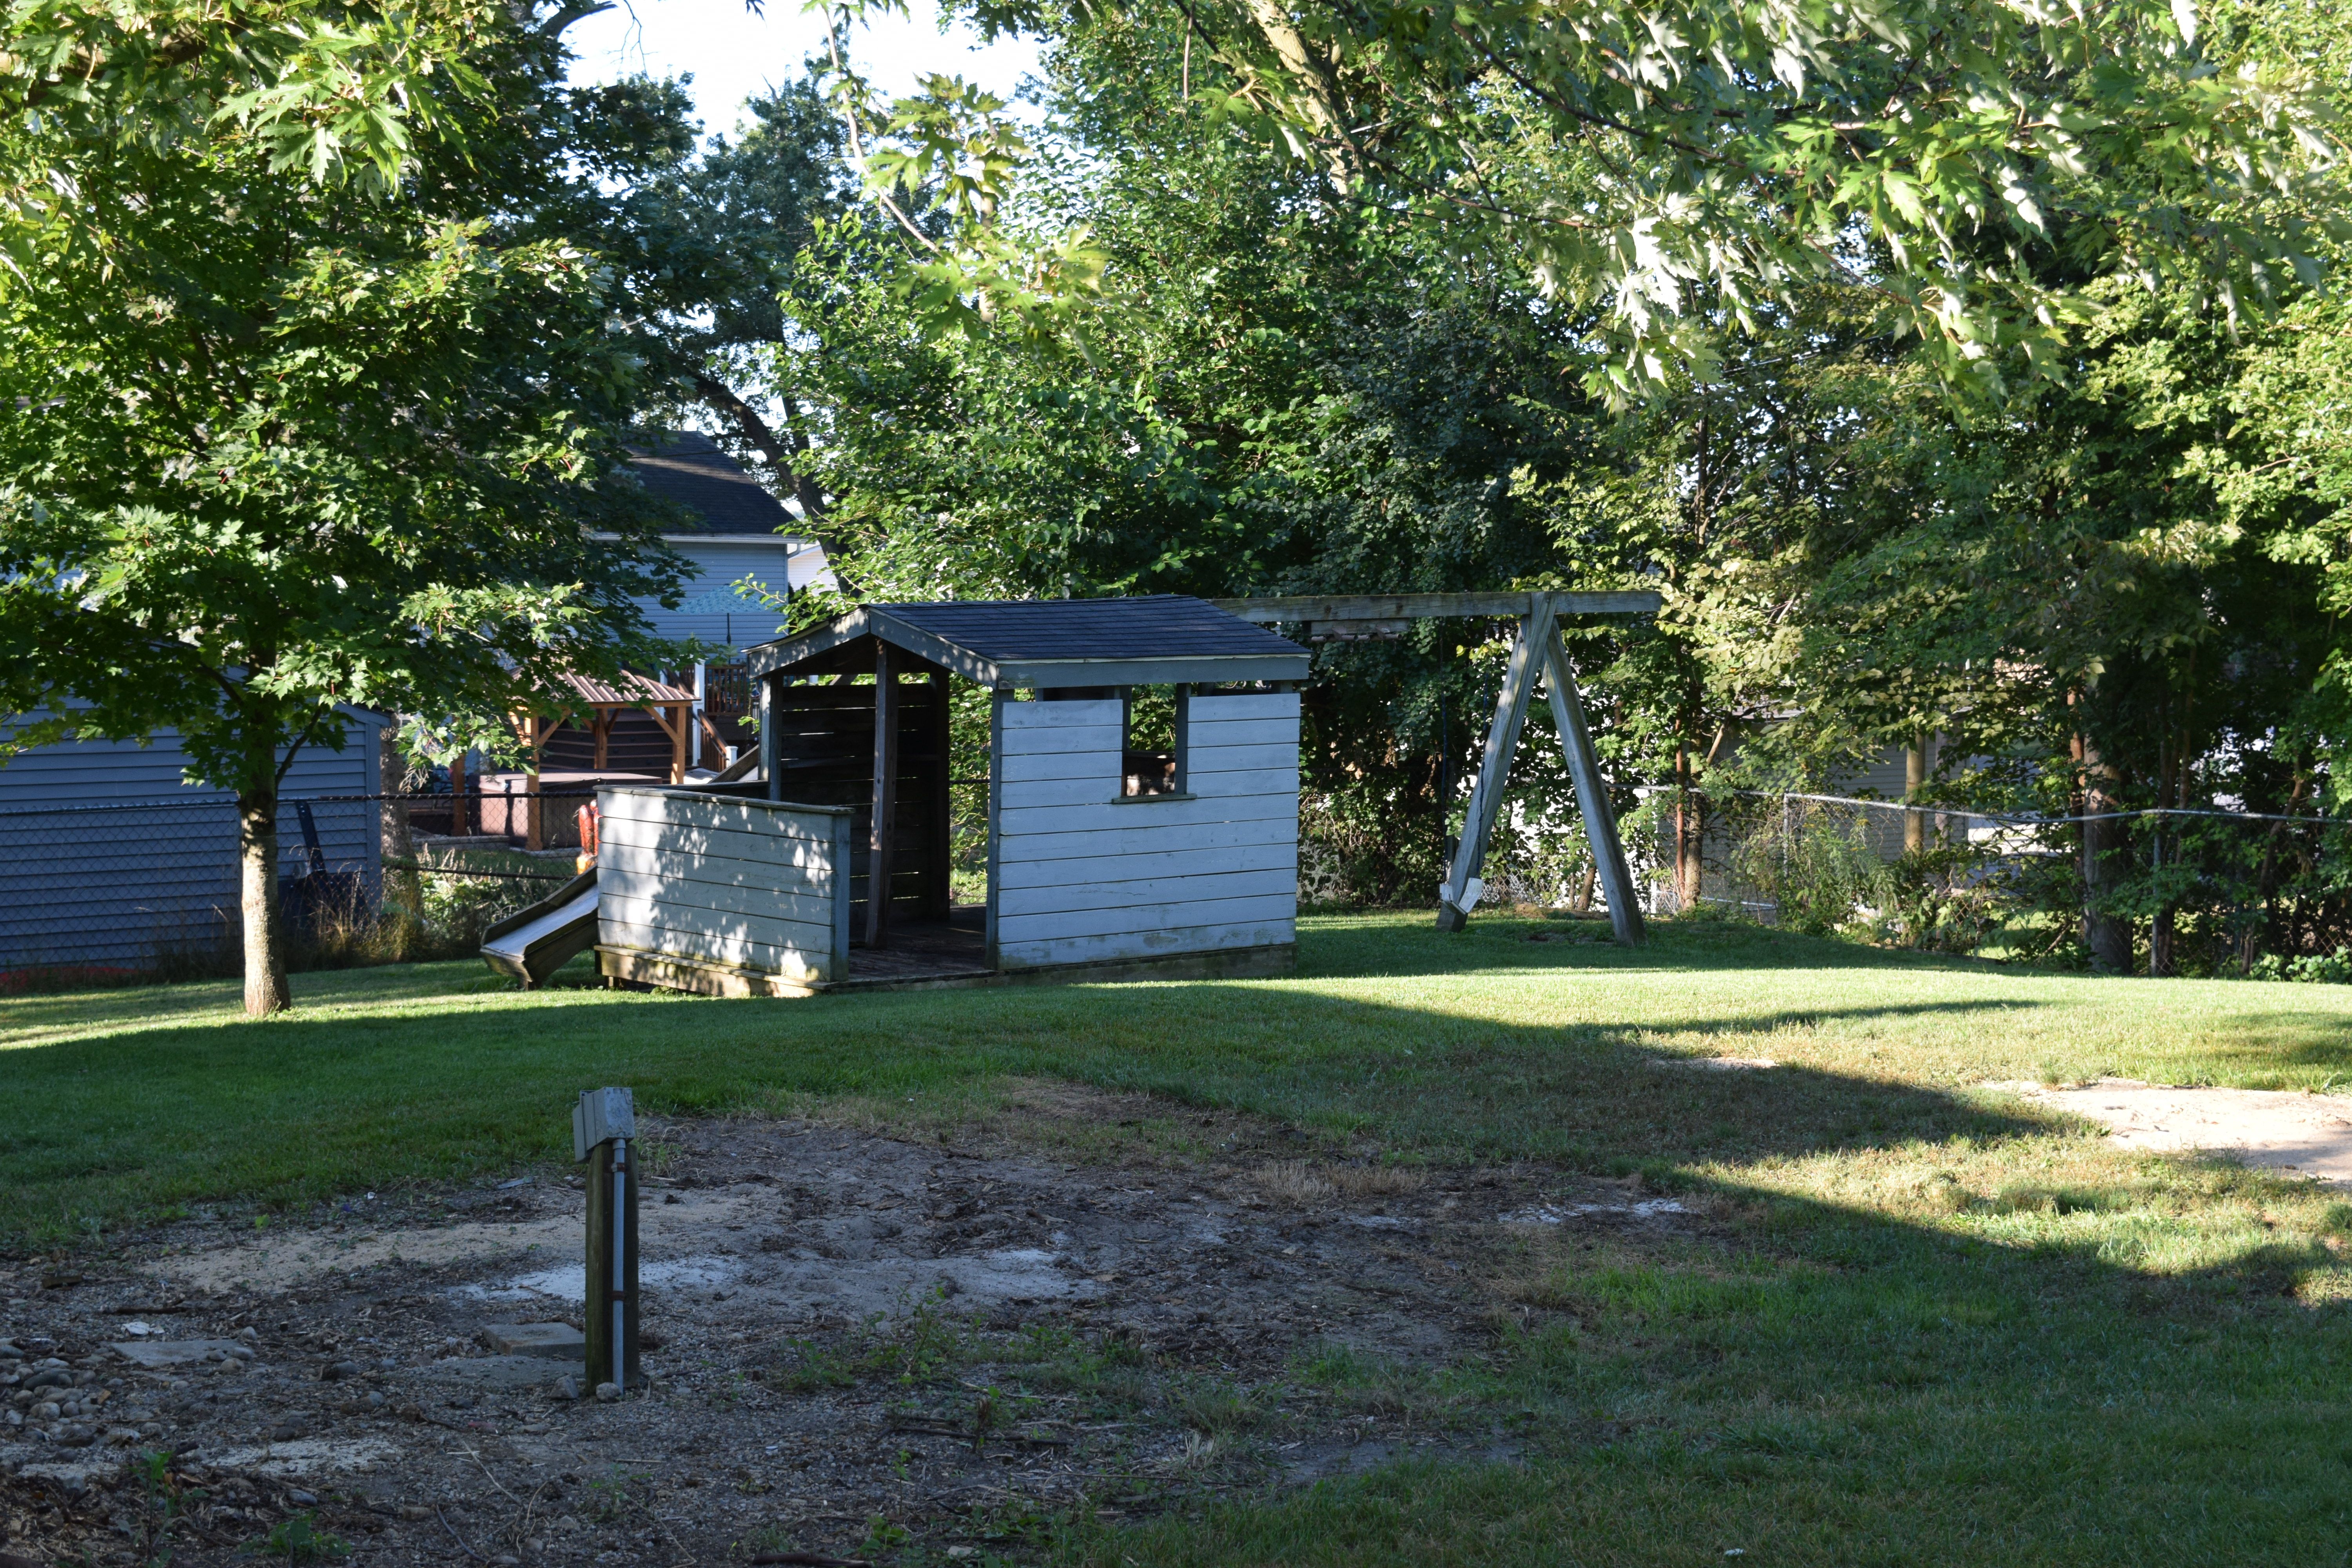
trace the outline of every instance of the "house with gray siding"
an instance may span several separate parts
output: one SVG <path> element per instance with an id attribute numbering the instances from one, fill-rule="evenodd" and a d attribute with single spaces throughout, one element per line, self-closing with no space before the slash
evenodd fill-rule
<path id="1" fill-rule="evenodd" d="M 778 599 L 810 585 L 832 586 L 834 581 L 822 548 L 811 540 L 791 536 L 799 521 L 782 502 L 707 437 L 695 432 L 664 432 L 632 448 L 631 472 L 648 491 L 690 512 L 692 523 L 663 535 L 663 542 L 694 566 L 685 602 L 673 610 L 648 600 L 641 604 L 657 635 L 669 639 L 693 638 L 727 649 L 730 658 L 742 648 L 778 637 L 782 616 L 754 591 L 736 584 L 752 583 Z"/>
<path id="2" fill-rule="evenodd" d="M 783 613 L 772 603 L 809 588 L 835 586 L 822 545 L 792 533 L 800 521 L 778 499 L 705 435 L 670 430 L 651 435 L 633 448 L 630 473 L 651 493 L 679 507 L 688 517 L 662 541 L 693 567 L 682 604 L 672 609 L 648 599 L 638 602 L 656 635 L 672 640 L 694 639 L 719 651 L 706 666 L 664 673 L 695 693 L 693 763 L 714 768 L 723 765 L 727 748 L 750 743 L 739 661 L 743 649 L 780 635 Z M 673 746 L 649 713 L 626 711 L 610 717 L 601 748 L 584 724 L 560 725 L 544 740 L 541 772 L 605 771 L 666 777 Z"/>
<path id="3" fill-rule="evenodd" d="M 174 949 L 210 952 L 234 931 L 238 906 L 236 811 L 230 793 L 184 784 L 187 759 L 175 732 L 163 731 L 148 742 L 79 741 L 26 750 L 0 765 L 0 973 L 54 966 L 150 967 Z M 301 819 L 307 805 L 320 857 L 331 872 L 354 875 L 372 900 L 381 876 L 378 806 L 360 797 L 376 793 L 383 718 L 348 709 L 349 740 L 341 752 L 312 746 L 299 751 L 283 781 L 280 878 L 301 878 L 313 864 Z"/>

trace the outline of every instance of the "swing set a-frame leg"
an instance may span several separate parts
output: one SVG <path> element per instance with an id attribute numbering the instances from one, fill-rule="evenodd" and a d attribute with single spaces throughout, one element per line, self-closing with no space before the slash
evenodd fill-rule
<path id="1" fill-rule="evenodd" d="M 1537 596 L 1514 646 L 1453 866 L 1441 890 L 1437 926 L 1443 931 L 1461 931 L 1484 891 L 1476 874 L 1483 865 L 1538 674 L 1543 679 L 1618 940 L 1630 944 L 1643 941 L 1645 932 L 1605 784 L 1600 773 L 1580 699 L 1570 670 L 1554 609 L 1548 598 Z"/>
<path id="2" fill-rule="evenodd" d="M 1565 647 L 1555 624 L 1547 637 L 1544 653 L 1545 685 L 1586 828 L 1588 844 L 1607 899 L 1615 939 L 1632 946 L 1644 942 L 1646 933 L 1605 783 L 1599 770 L 1583 709 L 1567 659 Z"/>
<path id="3" fill-rule="evenodd" d="M 1478 878 L 1525 718 L 1545 639 L 1552 636 L 1554 618 L 1549 601 L 1538 595 L 1531 614 L 1522 622 L 1497 700 L 1497 704 L 1453 866 L 1441 890 L 1437 926 L 1441 931 L 1461 931 L 1484 890 Z"/>

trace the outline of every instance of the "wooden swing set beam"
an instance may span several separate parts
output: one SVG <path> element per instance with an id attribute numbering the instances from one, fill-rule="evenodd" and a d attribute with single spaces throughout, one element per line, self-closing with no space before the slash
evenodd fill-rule
<path id="1" fill-rule="evenodd" d="M 1360 595 L 1296 595 L 1213 600 L 1210 602 L 1242 619 L 1262 624 L 1440 618 L 1523 618 L 1534 613 L 1537 599 L 1548 602 L 1554 616 L 1656 614 L 1662 605 L 1661 595 L 1653 591 L 1582 593 L 1442 593 Z"/>

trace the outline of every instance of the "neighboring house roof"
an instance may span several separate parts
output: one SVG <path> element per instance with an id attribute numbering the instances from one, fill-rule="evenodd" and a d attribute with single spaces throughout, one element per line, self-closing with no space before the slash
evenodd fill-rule
<path id="1" fill-rule="evenodd" d="M 701 534 L 774 536 L 795 521 L 781 502 L 709 437 L 692 431 L 651 432 L 646 444 L 630 446 L 631 468 L 650 493 L 685 507 L 698 516 Z"/>
<path id="2" fill-rule="evenodd" d="M 1312 658 L 1306 648 L 1196 598 L 1178 595 L 1086 600 L 964 601 L 866 605 L 817 629 L 749 650 L 754 676 L 788 670 L 869 637 L 899 647 L 961 675 L 992 687 L 1032 688 L 1305 679 Z"/>

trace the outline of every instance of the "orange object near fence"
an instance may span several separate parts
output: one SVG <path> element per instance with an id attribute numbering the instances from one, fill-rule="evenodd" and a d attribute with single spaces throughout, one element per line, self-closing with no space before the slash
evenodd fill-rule
<path id="1" fill-rule="evenodd" d="M 579 807 L 575 815 L 582 851 L 575 860 L 576 869 L 583 874 L 595 867 L 598 854 L 600 813 L 596 803 L 591 802 Z"/>

